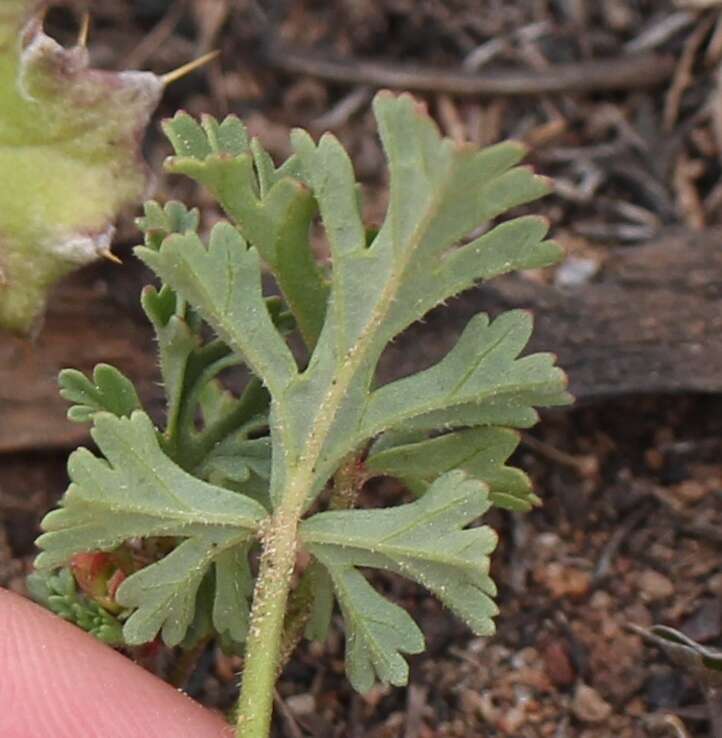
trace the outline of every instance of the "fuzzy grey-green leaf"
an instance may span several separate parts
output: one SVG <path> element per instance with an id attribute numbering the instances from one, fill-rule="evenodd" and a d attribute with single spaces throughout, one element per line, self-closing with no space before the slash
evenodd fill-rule
<path id="1" fill-rule="evenodd" d="M 187 539 L 161 560 L 142 569 L 125 580 L 118 589 L 116 596 L 118 604 L 135 610 L 123 626 L 123 636 L 129 645 L 143 644 L 153 640 L 158 632 L 162 630 L 163 641 L 170 646 L 175 646 L 182 641 L 196 613 L 196 596 L 201 583 L 216 554 L 217 541 L 205 536 Z"/>
<path id="2" fill-rule="evenodd" d="M 455 346 L 444 359 L 428 370 L 384 386 L 372 394 L 362 421 L 363 432 L 369 436 L 394 427 L 429 429 L 457 427 L 467 425 L 506 425 L 523 428 L 534 424 L 538 418 L 534 407 L 566 404 L 570 401 L 563 372 L 553 365 L 554 357 L 546 353 L 518 358 L 531 335 L 532 323 L 531 315 L 524 311 L 509 311 L 490 323 L 488 315 L 480 314 L 471 320 Z"/>
<path id="3" fill-rule="evenodd" d="M 379 651 L 388 654 L 390 644 L 380 637 L 374 639 L 375 623 L 388 621 L 382 632 L 404 634 L 395 650 L 408 652 L 409 626 L 402 626 L 398 616 L 391 617 L 387 605 L 373 604 L 374 599 L 359 582 L 357 567 L 379 568 L 398 573 L 415 580 L 432 591 L 479 635 L 489 635 L 494 629 L 492 617 L 498 612 L 492 598 L 497 593 L 489 574 L 489 556 L 495 547 L 497 537 L 488 527 L 465 528 L 486 511 L 490 505 L 486 486 L 458 471 L 452 471 L 437 479 L 422 498 L 412 503 L 384 510 L 357 510 L 320 513 L 301 523 L 300 534 L 305 545 L 328 570 L 346 620 L 350 677 L 367 686 L 369 662 L 375 664 L 378 678 L 395 683 L 388 675 L 401 679 L 401 671 L 391 665 L 397 661 L 375 663 Z M 367 593 L 361 597 L 361 588 Z"/>
<path id="4" fill-rule="evenodd" d="M 378 360 L 389 341 L 439 302 L 473 285 L 476 281 L 515 268 L 552 263 L 559 254 L 558 246 L 544 240 L 547 225 L 538 218 L 522 218 L 499 227 L 466 245 L 458 245 L 463 237 L 506 209 L 535 198 L 547 191 L 548 183 L 516 165 L 524 152 L 517 144 L 504 144 L 480 152 L 442 139 L 431 120 L 422 114 L 411 98 L 380 93 L 374 106 L 390 168 L 390 201 L 384 223 L 370 245 L 344 232 L 337 222 L 339 202 L 352 203 L 356 188 L 347 163 L 339 164 L 338 144 L 329 136 L 315 147 L 308 137 L 297 133 L 294 143 L 310 184 L 321 183 L 314 193 L 334 250 L 329 307 L 321 336 L 307 368 L 274 403 L 274 414 L 284 431 L 274 439 L 276 471 L 272 481 L 272 496 L 278 500 L 294 467 L 313 448 L 316 479 L 311 495 L 316 494 L 343 457 L 377 434 L 404 423 L 430 429 L 497 424 L 527 427 L 537 420 L 532 406 L 568 403 L 564 376 L 544 354 L 516 360 L 531 331 L 530 318 L 516 312 L 489 325 L 485 317 L 476 318 L 449 357 L 427 372 L 369 393 Z M 480 367 L 477 373 L 456 390 L 464 375 L 463 362 Z M 499 333 L 504 347 L 484 358 Z M 328 171 L 333 162 L 340 171 Z"/>
<path id="5" fill-rule="evenodd" d="M 207 484 L 184 471 L 167 457 L 160 448 L 153 425 L 146 414 L 137 410 L 130 418 L 118 418 L 106 413 L 97 414 L 92 435 L 107 461 L 96 457 L 86 449 L 79 449 L 70 456 L 68 467 L 72 483 L 63 499 L 62 506 L 45 517 L 42 524 L 44 534 L 36 541 L 42 551 L 36 562 L 39 568 L 53 568 L 68 561 L 76 553 L 101 549 L 110 549 L 131 538 L 165 535 L 201 536 L 210 530 L 248 531 L 251 535 L 267 513 L 259 504 L 241 495 Z"/>
<path id="6" fill-rule="evenodd" d="M 214 227 L 207 250 L 196 234 L 174 235 L 167 238 L 158 253 L 143 247 L 135 251 L 160 277 L 194 305 L 222 339 L 242 355 L 250 367 L 267 385 L 272 392 L 280 392 L 297 373 L 295 361 L 284 341 L 275 328 L 262 295 L 260 265 L 256 250 L 248 247 L 236 229 L 225 222 Z"/>
<path id="7" fill-rule="evenodd" d="M 101 413 L 96 416 L 93 437 L 107 460 L 99 459 L 83 448 L 75 452 L 68 463 L 72 481 L 60 508 L 48 514 L 42 524 L 44 532 L 36 542 L 42 551 L 35 562 L 39 569 L 52 569 L 67 562 L 76 553 L 95 550 L 108 550 L 132 538 L 175 536 L 186 539 L 166 557 L 129 577 L 118 590 L 118 602 L 135 610 L 123 629 L 128 642 L 139 643 L 151 640 L 161 627 L 167 642 L 173 645 L 181 641 L 194 615 L 195 594 L 207 570 L 224 553 L 240 546 L 244 553 L 260 522 L 267 514 L 263 507 L 249 497 L 205 483 L 185 472 L 162 452 L 150 419 L 142 412 L 136 410 L 129 419 Z M 238 600 L 234 594 L 219 593 L 219 601 Z M 232 578 L 225 576 L 216 581 L 236 588 Z M 224 618 L 226 630 L 232 625 Z"/>
<path id="8" fill-rule="evenodd" d="M 212 613 L 214 627 L 219 634 L 226 635 L 236 642 L 241 642 L 245 639 L 249 624 L 249 602 L 253 589 L 253 580 L 248 558 L 250 545 L 245 545 L 225 550 L 215 558 L 215 594 Z"/>
<path id="9" fill-rule="evenodd" d="M 370 690 L 377 678 L 383 682 L 402 687 L 408 682 L 408 665 L 402 654 L 414 654 L 423 651 L 425 644 L 422 633 L 407 612 L 378 594 L 358 571 L 351 566 L 328 567 L 346 624 L 346 670 L 350 682 L 357 691 L 364 693 Z"/>
<path id="10" fill-rule="evenodd" d="M 482 481 L 490 487 L 490 500 L 498 506 L 518 511 L 528 510 L 540 501 L 532 491 L 531 481 L 521 470 L 504 465 L 519 443 L 519 434 L 507 428 L 483 427 L 462 430 L 429 438 L 423 437 L 400 443 L 383 444 L 383 438 L 376 447 L 372 449 L 366 461 L 366 469 L 373 474 L 383 474 L 401 479 L 417 494 L 423 494 L 431 483 L 445 472 L 455 469 L 461 469 L 474 478 Z"/>
<path id="11" fill-rule="evenodd" d="M 191 128 L 183 116 L 168 123 L 166 127 L 177 154 L 165 164 L 170 171 L 190 176 L 208 187 L 245 238 L 259 253 L 272 270 L 308 345 L 313 347 L 320 332 L 326 307 L 328 288 L 314 259 L 309 240 L 309 228 L 316 209 L 314 198 L 299 178 L 300 167 L 295 156 L 277 168 L 257 139 L 249 143 L 241 122 L 231 116 L 219 125 L 212 117 L 204 116 L 202 125 Z M 205 146 L 197 142 L 190 148 L 183 143 L 192 140 L 203 129 L 208 139 Z"/>
<path id="12" fill-rule="evenodd" d="M 98 364 L 94 369 L 92 381 L 76 370 L 68 369 L 61 372 L 59 376 L 60 395 L 73 404 L 68 411 L 68 418 L 76 422 L 90 422 L 97 412 L 109 412 L 118 416 L 128 416 L 135 410 L 140 409 L 141 405 L 133 383 L 117 369 L 107 364 Z"/>
<path id="13" fill-rule="evenodd" d="M 496 607 L 488 560 L 497 538 L 487 527 L 471 527 L 490 505 L 490 496 L 508 507 L 524 508 L 535 501 L 525 476 L 505 465 L 516 442 L 512 427 L 527 427 L 537 421 L 536 407 L 568 403 L 564 377 L 549 354 L 522 356 L 531 332 L 531 318 L 522 312 L 472 318 L 453 349 L 432 368 L 380 387 L 377 362 L 392 339 L 430 310 L 480 281 L 516 269 L 548 266 L 561 255 L 542 219 L 526 216 L 495 226 L 498 215 L 547 193 L 549 184 L 519 164 L 525 149 L 516 143 L 501 144 L 481 151 L 442 138 L 433 122 L 411 97 L 379 93 L 373 104 L 391 177 L 388 209 L 378 230 L 366 228 L 352 163 L 335 137 L 326 135 L 316 144 L 306 133 L 293 134 L 294 155 L 279 168 L 237 120 L 196 122 L 182 113 L 166 126 L 177 153 L 168 169 L 192 176 L 209 187 L 234 222 L 215 225 L 207 248 L 198 238 L 192 214 L 148 209 L 146 247 L 137 252 L 166 284 L 159 292 L 148 291 L 143 302 L 168 352 L 162 367 L 169 391 L 169 424 L 161 440 L 147 417 L 136 413 L 128 420 L 96 415 L 96 434 L 107 462 L 78 451 L 69 464 L 74 480 L 61 509 L 46 518 L 40 565 L 56 566 L 76 549 L 108 548 L 138 536 L 172 536 L 182 539 L 170 555 L 128 578 L 118 596 L 134 610 L 127 623 L 127 638 L 138 642 L 161 630 L 167 642 L 180 643 L 212 628 L 237 642 L 246 635 L 250 581 L 248 554 L 259 529 L 263 531 L 258 608 L 248 637 L 247 675 L 240 711 L 262 721 L 270 715 L 270 688 L 257 688 L 276 671 L 268 644 L 279 639 L 297 548 L 289 537 L 342 463 L 358 469 L 369 447 L 368 470 L 399 476 L 421 495 L 415 502 L 388 509 L 329 511 L 302 520 L 297 532 L 322 574 L 309 590 L 317 595 L 312 634 L 321 636 L 329 621 L 331 584 L 347 625 L 347 671 L 356 689 L 367 690 L 375 679 L 402 685 L 409 675 L 404 655 L 423 649 L 423 636 L 408 614 L 373 590 L 360 569 L 379 568 L 413 579 L 432 591 L 479 635 L 491 634 Z M 261 257 L 272 272 L 310 354 L 297 363 L 261 289 Z M 255 376 L 241 398 L 229 397 L 216 381 L 220 371 L 243 359 Z M 331 262 L 321 270 L 310 247 L 309 230 L 318 211 L 328 240 Z M 218 335 L 206 343 L 202 320 Z M 202 593 L 215 585 L 212 607 Z M 177 466 L 223 486 L 205 483 Z"/>

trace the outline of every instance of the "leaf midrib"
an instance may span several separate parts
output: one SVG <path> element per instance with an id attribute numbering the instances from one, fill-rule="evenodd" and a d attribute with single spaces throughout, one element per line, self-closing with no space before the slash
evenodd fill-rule
<path id="1" fill-rule="evenodd" d="M 400 266 L 391 274 L 376 304 L 376 308 L 338 372 L 333 372 L 333 379 L 329 384 L 323 400 L 319 404 L 315 423 L 309 439 L 301 456 L 301 463 L 296 466 L 296 478 L 309 477 L 311 487 L 315 477 L 313 471 L 338 412 L 342 400 L 346 395 L 378 332 L 378 328 L 386 317 L 393 300 L 401 285 L 411 259 L 422 240 L 429 222 L 437 213 L 455 169 L 451 164 L 442 185 L 435 190 L 424 215 L 408 240 L 401 261 L 397 257 L 398 252 L 394 247 L 396 240 L 393 218 L 391 222 L 391 239 L 387 246 L 393 250 L 394 262 Z M 297 485 L 304 489 L 297 491 L 301 499 L 295 501 L 295 506 L 301 504 L 308 491 L 305 485 Z M 361 439 L 353 437 L 346 447 L 356 446 Z M 353 252 L 344 258 L 353 258 L 357 252 Z M 328 340 L 336 341 L 337 337 L 335 333 Z M 336 325 L 336 331 L 341 330 L 341 325 Z M 364 416 L 360 412 L 359 423 Z"/>
<path id="2" fill-rule="evenodd" d="M 213 527 L 248 530 L 250 534 L 258 529 L 259 521 L 231 514 L 217 513 L 208 513 L 196 510 L 185 512 L 166 509 L 155 510 L 151 511 L 130 505 L 106 504 L 83 496 L 81 504 L 86 508 L 94 508 L 106 511 L 112 514 L 138 515 L 153 520 L 166 521 L 176 521 L 184 525 L 197 525 L 205 527 Z M 70 510 L 70 504 L 65 508 Z M 73 529 L 80 527 L 73 525 Z"/>
<path id="3" fill-rule="evenodd" d="M 378 638 L 367 623 L 375 624 L 385 628 L 390 628 L 403 638 L 404 632 L 391 623 L 379 619 L 367 614 L 356 614 L 360 611 L 353 605 L 353 599 L 345 582 L 342 570 L 337 577 L 332 576 L 339 599 L 345 612 L 344 619 L 353 623 L 355 629 L 363 635 L 363 639 L 367 646 L 376 658 L 371 658 L 372 667 L 377 673 L 378 669 L 376 662 L 380 661 L 387 664 L 387 669 L 393 668 L 395 659 L 391 656 L 380 646 Z M 398 647 L 394 653 L 398 656 L 403 652 Z"/>
<path id="4" fill-rule="evenodd" d="M 142 508 L 131 500 L 125 501 L 123 505 L 115 503 L 107 496 L 100 502 L 95 495 L 82 495 L 83 485 L 77 486 L 81 498 L 85 504 L 116 512 L 120 512 L 143 515 L 150 518 L 165 520 L 171 519 L 208 525 L 217 525 L 254 530 L 258 527 L 258 521 L 250 517 L 239 514 L 213 513 L 205 512 L 191 506 L 174 492 L 166 480 L 172 477 L 172 474 L 159 474 L 153 466 L 129 443 L 123 434 L 118 434 L 113 426 L 105 430 L 112 433 L 116 439 L 125 449 L 127 454 L 136 459 L 139 466 L 146 470 L 159 488 L 165 492 L 167 498 L 175 502 L 177 506 L 175 510 L 171 508 L 163 508 L 152 510 Z M 97 480 L 92 464 L 89 459 L 84 459 L 80 462 L 85 468 L 86 474 L 95 479 L 99 488 L 103 488 L 103 480 Z M 112 468 L 113 475 L 123 475 L 119 469 Z M 204 515 L 206 520 L 199 520 L 198 514 Z"/>
<path id="5" fill-rule="evenodd" d="M 281 388 L 275 381 L 277 374 L 275 370 L 270 369 L 266 363 L 254 349 L 254 342 L 245 340 L 243 335 L 238 332 L 237 326 L 230 321 L 227 305 L 220 309 L 216 306 L 220 304 L 216 297 L 211 294 L 208 288 L 207 280 L 198 278 L 192 264 L 193 260 L 187 259 L 187 254 L 182 252 L 184 270 L 201 295 L 205 303 L 210 308 L 208 312 L 228 338 L 228 343 L 237 348 L 244 359 L 258 377 L 263 377 L 272 394 L 279 392 Z M 241 265 L 236 262 L 232 263 L 226 259 L 226 268 L 233 267 L 226 273 L 233 284 L 237 284 L 237 276 Z M 245 251 L 240 255 L 240 259 L 252 258 L 251 251 L 256 249 L 245 244 Z M 201 257 L 207 262 L 211 262 L 211 271 L 213 256 L 210 250 L 205 250 Z M 234 291 L 229 289 L 227 296 L 229 298 Z"/>
<path id="6" fill-rule="evenodd" d="M 304 536 L 305 544 L 334 545 L 344 550 L 354 548 L 360 551 L 383 555 L 391 559 L 404 557 L 453 566 L 470 566 L 468 559 L 461 559 L 458 551 L 436 555 L 435 551 L 410 547 L 396 540 L 420 527 L 427 526 L 446 513 L 459 507 L 470 495 L 465 495 L 451 500 L 427 514 L 411 521 L 406 525 L 396 529 L 382 538 L 372 541 L 341 532 L 311 530 L 309 535 Z M 452 528 L 451 533 L 464 533 L 467 529 L 463 527 L 475 519 L 470 517 L 468 521 L 463 521 Z M 466 549 L 474 542 L 470 541 Z"/>
<path id="7" fill-rule="evenodd" d="M 385 416 L 379 419 L 373 426 L 363 429 L 358 438 L 367 438 L 375 435 L 389 428 L 401 425 L 404 421 L 416 418 L 435 412 L 443 410 L 451 410 L 460 406 L 473 404 L 479 406 L 489 399 L 517 393 L 521 390 L 535 392 L 552 383 L 553 380 L 547 379 L 536 382 L 522 382 L 504 385 L 501 389 L 496 386 L 482 392 L 474 393 L 473 398 L 467 397 L 460 398 L 456 401 L 451 400 L 451 393 L 442 397 L 435 398 L 434 402 L 410 407 L 406 412 L 400 411 L 394 414 L 393 417 Z M 519 408 L 524 409 L 527 405 L 520 405 Z"/>

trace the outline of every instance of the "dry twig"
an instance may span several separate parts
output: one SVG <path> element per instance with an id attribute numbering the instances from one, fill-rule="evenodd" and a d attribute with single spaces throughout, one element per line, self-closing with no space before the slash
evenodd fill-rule
<path id="1" fill-rule="evenodd" d="M 676 67 L 673 79 L 665 100 L 663 123 L 665 131 L 671 132 L 677 119 L 683 93 L 692 82 L 692 70 L 696 56 L 705 38 L 714 25 L 715 17 L 710 15 L 700 21 L 697 27 L 687 40 L 682 54 Z"/>
<path id="2" fill-rule="evenodd" d="M 274 702 L 279 712 L 284 724 L 284 726 L 290 738 L 305 738 L 302 731 L 292 712 L 277 690 L 274 690 Z"/>
<path id="3" fill-rule="evenodd" d="M 403 66 L 359 59 L 347 60 L 325 58 L 279 46 L 269 46 L 266 51 L 266 61 L 274 67 L 294 74 L 303 74 L 339 83 L 473 96 L 508 95 L 533 95 L 557 93 L 631 89 L 655 85 L 668 79 L 676 65 L 673 57 L 656 54 L 647 54 L 566 64 L 552 64 L 545 68 L 533 70 L 498 70 L 484 74 L 471 74 L 467 72 Z"/>
<path id="4" fill-rule="evenodd" d="M 177 0 L 170 7 L 166 13 L 151 31 L 144 36 L 136 46 L 132 49 L 123 62 L 125 68 L 133 69 L 144 67 L 147 61 L 159 47 L 163 45 L 173 34 L 178 24 L 186 11 L 186 0 Z"/>

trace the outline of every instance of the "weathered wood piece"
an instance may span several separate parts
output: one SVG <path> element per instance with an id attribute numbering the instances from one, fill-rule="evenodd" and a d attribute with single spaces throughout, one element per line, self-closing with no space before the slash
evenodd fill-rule
<path id="1" fill-rule="evenodd" d="M 535 330 L 530 346 L 533 351 L 554 351 L 570 379 L 571 390 L 580 401 L 637 393 L 722 392 L 722 229 L 694 233 L 682 230 L 669 233 L 646 245 L 613 249 L 592 281 L 579 287 L 563 289 L 543 285 L 518 275 L 497 279 L 480 289 L 465 294 L 443 310 L 432 313 L 422 331 L 416 326 L 397 348 L 399 357 L 419 340 L 427 354 L 441 355 L 452 346 L 461 328 L 471 316 L 482 310 L 494 313 L 511 308 L 528 308 L 535 313 Z"/>
<path id="2" fill-rule="evenodd" d="M 572 390 L 581 402 L 634 393 L 722 392 L 722 229 L 699 233 L 673 232 L 648 245 L 614 249 L 592 282 L 571 290 L 545 286 L 521 276 L 504 277 L 456 299 L 401 336 L 382 359 L 383 380 L 412 372 L 442 356 L 453 344 L 467 320 L 482 309 L 494 313 L 514 307 L 530 308 L 536 315 L 536 329 L 531 349 L 555 351 L 570 376 Z M 0 335 L 0 454 L 23 450 L 71 447 L 87 438 L 86 428 L 65 420 L 66 403 L 57 396 L 57 371 L 69 365 L 88 372 L 97 362 L 113 363 L 135 381 L 150 411 L 159 413 L 161 397 L 152 335 L 137 305 L 138 290 L 150 277 L 129 259 L 125 268 L 107 266 L 91 269 L 63 286 L 52 301 L 44 329 L 34 343 Z"/>
<path id="3" fill-rule="evenodd" d="M 0 332 L 0 453 L 74 446 L 88 439 L 87 426 L 69 422 L 66 418 L 68 403 L 58 396 L 57 375 L 62 368 L 74 367 L 88 373 L 99 362 L 114 364 L 135 381 L 145 400 L 159 398 L 158 375 L 151 330 L 136 305 L 141 282 L 139 269 L 130 266 L 119 267 L 109 264 L 87 269 L 62 284 L 53 296 L 42 330 L 33 341 L 17 338 Z M 122 299 L 125 290 L 134 295 L 132 302 Z"/>

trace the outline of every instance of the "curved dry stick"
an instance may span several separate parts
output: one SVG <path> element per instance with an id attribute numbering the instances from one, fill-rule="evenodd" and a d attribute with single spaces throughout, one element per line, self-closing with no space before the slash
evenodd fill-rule
<path id="1" fill-rule="evenodd" d="M 404 66 L 359 59 L 343 59 L 325 58 L 300 51 L 271 44 L 266 50 L 266 61 L 275 68 L 295 74 L 303 74 L 335 82 L 414 91 L 427 91 L 467 96 L 488 96 L 497 95 L 514 96 L 631 89 L 655 85 L 670 79 L 676 62 L 671 55 L 644 54 L 563 64 L 553 64 L 541 70 L 518 70 L 504 69 L 482 74 L 415 66 Z"/>

